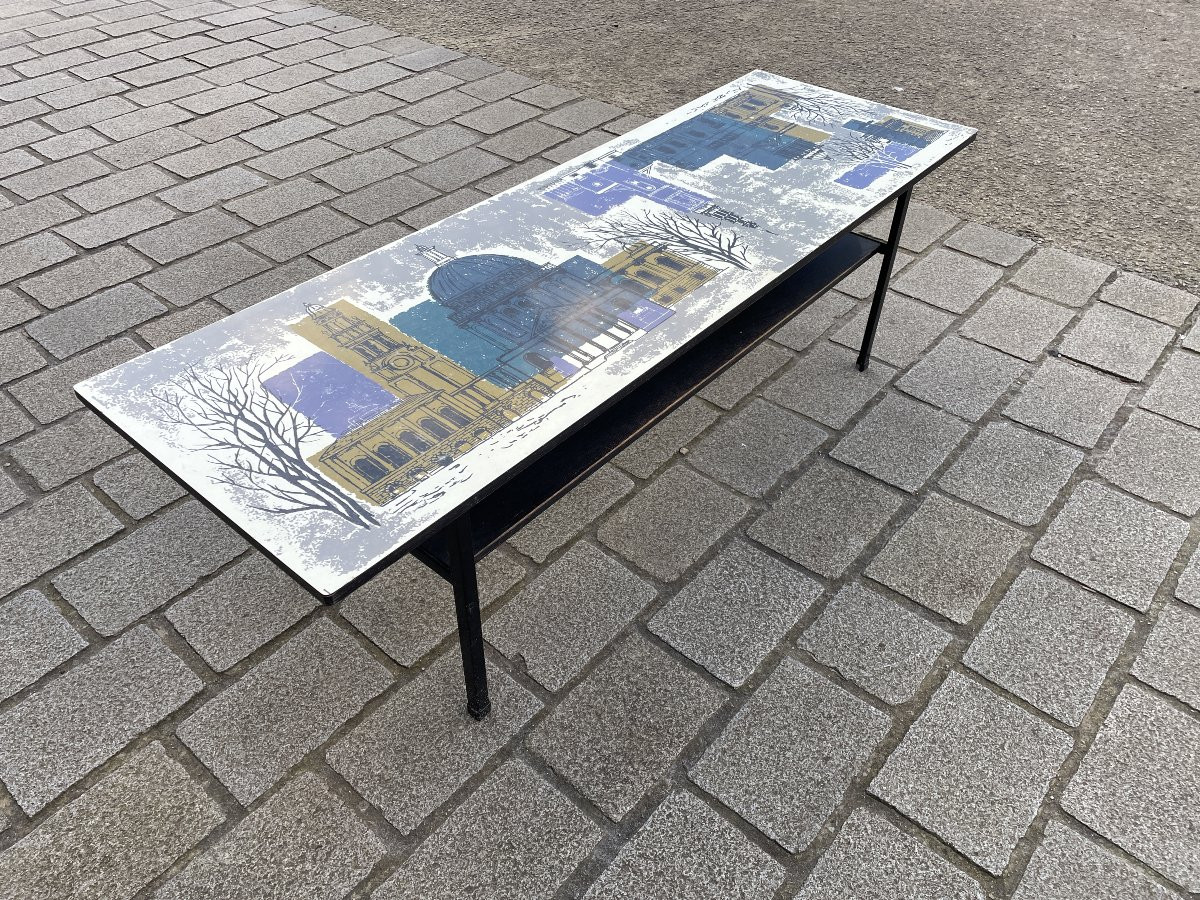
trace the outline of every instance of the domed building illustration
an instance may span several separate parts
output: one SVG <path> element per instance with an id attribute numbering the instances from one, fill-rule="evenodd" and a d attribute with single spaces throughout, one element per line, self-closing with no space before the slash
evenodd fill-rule
<path id="1" fill-rule="evenodd" d="M 652 244 L 636 243 L 602 264 L 578 255 L 554 265 L 502 253 L 484 253 L 453 257 L 426 246 L 417 248 L 434 266 L 427 279 L 428 299 L 387 322 L 343 299 L 327 304 L 311 304 L 290 328 L 319 351 L 266 380 L 266 388 L 333 435 L 334 441 L 307 458 L 324 475 L 373 505 L 384 505 L 549 399 L 569 378 L 620 345 L 670 318 L 673 304 L 716 275 L 716 270 Z"/>

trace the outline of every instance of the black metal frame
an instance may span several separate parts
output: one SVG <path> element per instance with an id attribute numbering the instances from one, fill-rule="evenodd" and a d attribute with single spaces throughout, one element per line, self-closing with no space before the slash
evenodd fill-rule
<path id="1" fill-rule="evenodd" d="M 469 715 L 482 720 L 490 710 L 476 566 L 494 548 L 767 338 L 774 330 L 875 254 L 883 256 L 856 366 L 866 371 L 911 195 L 911 187 L 899 195 L 886 243 L 852 233 L 843 234 L 780 284 L 669 361 L 648 380 L 643 380 L 538 460 L 482 498 L 412 550 L 412 554 L 453 585 Z"/>

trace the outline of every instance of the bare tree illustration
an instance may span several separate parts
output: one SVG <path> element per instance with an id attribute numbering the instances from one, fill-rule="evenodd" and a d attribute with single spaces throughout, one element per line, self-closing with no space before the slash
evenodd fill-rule
<path id="1" fill-rule="evenodd" d="M 263 498 L 251 507 L 273 514 L 319 511 L 330 512 L 362 528 L 379 524 L 367 508 L 329 482 L 307 463 L 302 447 L 319 428 L 295 408 L 295 401 L 288 404 L 271 393 L 264 385 L 264 378 L 280 359 L 244 365 L 226 365 L 203 371 L 189 366 L 167 386 L 150 392 L 159 407 L 160 421 L 178 428 L 194 429 L 203 436 L 210 460 L 220 469 L 211 480 Z"/>
<path id="2" fill-rule="evenodd" d="M 852 162 L 859 163 L 871 160 L 877 160 L 894 168 L 904 169 L 909 167 L 908 163 L 894 155 L 889 148 L 889 143 L 885 140 L 864 135 L 847 134 L 834 136 L 819 144 L 819 152 L 822 157 L 837 162 Z"/>
<path id="3" fill-rule="evenodd" d="M 750 269 L 747 244 L 739 234 L 687 216 L 669 212 L 648 211 L 624 214 L 621 218 L 595 221 L 588 231 L 595 243 L 602 245 L 613 242 L 623 247 L 641 241 L 661 245 L 666 249 L 699 256 L 744 269 Z"/>
<path id="4" fill-rule="evenodd" d="M 839 124 L 858 112 L 853 101 L 828 96 L 804 94 L 794 94 L 793 99 L 782 107 L 781 112 L 792 115 L 814 125 L 829 127 Z"/>

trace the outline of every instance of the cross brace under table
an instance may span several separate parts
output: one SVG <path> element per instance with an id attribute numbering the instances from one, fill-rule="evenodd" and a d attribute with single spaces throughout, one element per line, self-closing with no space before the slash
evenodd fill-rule
<path id="1" fill-rule="evenodd" d="M 897 196 L 895 210 L 886 243 L 847 231 L 713 329 L 639 379 L 564 436 L 458 514 L 456 518 L 410 552 L 453 586 L 469 714 L 481 720 L 490 710 L 476 566 L 479 560 L 746 354 L 790 318 L 878 252 L 883 257 L 857 361 L 859 370 L 866 370 L 911 196 L 911 186 Z"/>

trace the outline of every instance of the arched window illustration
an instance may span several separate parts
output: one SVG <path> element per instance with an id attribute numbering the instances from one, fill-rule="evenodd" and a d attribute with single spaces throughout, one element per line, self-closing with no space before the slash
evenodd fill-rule
<path id="1" fill-rule="evenodd" d="M 373 483 L 385 477 L 387 474 L 386 470 L 376 461 L 366 456 L 355 461 L 353 465 L 356 471 L 370 482 Z"/>
<path id="2" fill-rule="evenodd" d="M 655 256 L 654 263 L 662 267 L 676 271 L 683 271 L 685 266 L 677 260 L 664 255 Z"/>
<path id="3" fill-rule="evenodd" d="M 465 427 L 469 425 L 470 421 L 460 412 L 452 407 L 444 406 L 439 410 L 439 414 L 444 418 L 458 426 Z"/>
<path id="4" fill-rule="evenodd" d="M 384 444 L 377 448 L 375 452 L 382 458 L 392 465 L 398 468 L 411 461 L 412 457 L 407 453 L 390 444 Z"/>
<path id="5" fill-rule="evenodd" d="M 430 449 L 431 445 L 430 443 L 413 431 L 407 430 L 399 434 L 399 440 L 415 452 L 420 453 Z"/>
<path id="6" fill-rule="evenodd" d="M 536 368 L 544 370 L 552 367 L 551 361 L 541 354 L 536 352 L 529 352 L 524 355 L 525 360 Z"/>
<path id="7" fill-rule="evenodd" d="M 444 424 L 432 418 L 424 418 L 419 423 L 420 427 L 430 434 L 440 439 L 448 438 L 451 433 Z"/>

